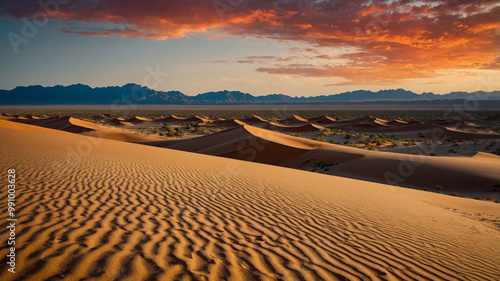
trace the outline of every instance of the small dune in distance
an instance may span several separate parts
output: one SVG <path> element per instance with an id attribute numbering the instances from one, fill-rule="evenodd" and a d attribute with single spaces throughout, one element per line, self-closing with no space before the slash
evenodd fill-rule
<path id="1" fill-rule="evenodd" d="M 2 280 L 387 280 L 499 280 L 500 206 L 497 195 L 500 188 L 500 115 L 494 113 L 471 118 L 383 118 L 371 115 L 346 118 L 321 115 L 302 116 L 296 113 L 286 116 L 249 114 L 232 118 L 199 114 L 188 115 L 152 113 L 134 116 L 120 116 L 107 113 L 59 116 L 52 114 L 18 114 L 13 110 L 0 115 L 2 178 L 7 178 L 9 169 L 16 169 L 17 183 L 16 275 L 7 274 L 8 263 L 0 264 Z M 11 248 L 2 246 L 0 255 L 7 256 Z M 7 210 L 7 200 L 2 200 L 0 207 Z M 1 220 L 6 221 L 8 213 L 2 213 Z"/>

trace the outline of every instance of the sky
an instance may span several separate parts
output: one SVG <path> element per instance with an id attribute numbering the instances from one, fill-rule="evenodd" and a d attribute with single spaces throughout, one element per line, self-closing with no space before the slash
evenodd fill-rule
<path id="1" fill-rule="evenodd" d="M 149 1 L 127 0 L 5 0 L 0 3 L 0 89 L 12 89 L 17 86 L 38 85 L 49 86 L 82 83 L 93 87 L 112 86 L 136 83 L 161 91 L 177 90 L 189 95 L 220 90 L 239 90 L 256 96 L 277 93 L 298 96 L 326 95 L 362 89 L 374 90 L 403 88 L 417 93 L 428 92 L 443 94 L 454 91 L 487 91 L 500 90 L 500 2 L 496 0 L 462 1 L 439 1 L 413 0 L 393 1 L 362 0 L 358 1 L 290 0 L 273 1 L 265 0 L 153 0 Z"/>

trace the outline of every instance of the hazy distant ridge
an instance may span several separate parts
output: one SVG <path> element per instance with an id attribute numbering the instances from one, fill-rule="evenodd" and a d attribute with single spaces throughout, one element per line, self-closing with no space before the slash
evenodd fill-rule
<path id="1" fill-rule="evenodd" d="M 202 93 L 195 96 L 189 96 L 177 91 L 158 91 L 135 84 L 127 84 L 123 86 L 98 87 L 94 88 L 81 84 L 76 85 L 47 87 L 39 86 L 17 87 L 12 90 L 0 90 L 0 104 L 7 105 L 81 104 L 190 104 L 203 105 L 226 104 L 259 104 L 282 103 L 338 102 L 369 101 L 382 101 L 386 100 L 397 101 L 402 101 L 462 99 L 500 100 L 500 91 L 466 93 L 468 92 L 453 92 L 443 95 L 438 95 L 431 93 L 418 94 L 402 89 L 392 89 L 375 92 L 365 90 L 361 90 L 331 95 L 326 95 L 311 97 L 293 97 L 281 94 L 274 94 L 263 96 L 256 96 L 238 91 L 223 91 Z"/>

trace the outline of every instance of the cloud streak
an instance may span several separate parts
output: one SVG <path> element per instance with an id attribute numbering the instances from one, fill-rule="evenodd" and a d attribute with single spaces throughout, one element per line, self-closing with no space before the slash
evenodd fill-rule
<path id="1" fill-rule="evenodd" d="M 206 33 L 217 36 L 248 36 L 310 43 L 312 48 L 308 52 L 314 55 L 315 48 L 326 47 L 354 47 L 357 51 L 334 57 L 318 53 L 311 64 L 298 64 L 284 57 L 278 64 L 275 58 L 262 56 L 242 59 L 239 63 L 249 64 L 266 60 L 274 62 L 269 65 L 258 67 L 257 71 L 266 73 L 320 77 L 341 77 L 349 80 L 345 84 L 388 83 L 397 83 L 405 79 L 436 76 L 436 70 L 459 69 L 489 69 L 500 70 L 500 16 L 500 4 L 495 0 L 469 1 L 460 0 L 446 1 L 411 0 L 395 1 L 302 1 L 296 0 L 266 1 L 220 0 L 212 1 L 190 0 L 183 1 L 155 0 L 144 2 L 133 0 L 96 0 L 72 2 L 61 6 L 58 14 L 53 17 L 67 24 L 61 32 L 81 34 L 87 36 L 113 36 L 151 38 L 160 40 Z M 17 18 L 33 16 L 40 8 L 36 1 L 20 0 L 4 3 L 0 9 L 0 15 L 7 15 Z M 347 64 L 323 63 L 335 59 L 347 60 Z M 314 66 L 315 60 L 323 62 Z"/>

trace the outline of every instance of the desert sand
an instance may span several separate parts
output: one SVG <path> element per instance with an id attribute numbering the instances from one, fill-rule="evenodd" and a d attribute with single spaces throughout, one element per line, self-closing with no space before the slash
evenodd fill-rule
<path id="1" fill-rule="evenodd" d="M 83 135 L 107 139 L 131 142 L 150 142 L 160 140 L 157 137 L 140 135 L 129 132 L 113 127 L 107 127 L 67 116 L 61 117 L 48 117 L 43 119 L 37 118 L 21 118 L 0 116 L 0 121 L 10 121 L 18 123 L 23 123 L 40 127 L 53 129 L 65 132 L 76 133 Z M 144 118 L 139 118 L 135 117 L 131 119 L 138 120 L 141 122 L 146 122 Z M 124 121 L 117 121 L 121 123 L 128 123 Z M 15 126 L 11 124 L 10 126 Z"/>
<path id="2" fill-rule="evenodd" d="M 288 135 L 285 132 L 305 133 L 310 132 L 320 132 L 326 128 L 313 123 L 321 121 L 336 126 L 353 128 L 362 127 L 379 129 L 383 128 L 399 132 L 422 131 L 435 136 L 433 129 L 440 129 L 440 135 L 450 137 L 453 133 L 473 139 L 498 139 L 499 134 L 459 131 L 436 124 L 450 124 L 458 120 L 431 120 L 405 122 L 399 119 L 390 121 L 370 116 L 354 119 L 337 121 L 327 116 L 308 119 L 295 115 L 281 121 L 281 123 L 300 123 L 292 127 L 269 121 L 255 115 L 244 119 L 255 127 L 237 119 L 213 119 L 206 116 L 195 116 L 183 118 L 172 115 L 153 119 L 136 116 L 127 119 L 96 116 L 99 120 L 115 120 L 131 124 L 165 124 L 162 122 L 191 122 L 198 120 L 197 127 L 221 127 L 222 131 L 205 136 L 190 138 L 165 139 L 157 135 L 147 135 L 124 130 L 119 127 L 105 126 L 77 119 L 69 116 L 61 117 L 39 117 L 28 115 L 16 117 L 4 114 L 0 118 L 6 125 L 11 127 L 18 123 L 36 125 L 36 130 L 51 128 L 63 132 L 70 132 L 93 137 L 138 143 L 180 150 L 280 166 L 387 184 L 455 194 L 472 197 L 479 196 L 485 198 L 494 195 L 500 183 L 500 156 L 489 153 L 473 151 L 474 147 L 469 145 L 469 151 L 454 155 L 434 157 L 428 155 L 443 148 L 437 146 L 421 147 L 427 155 L 419 155 L 366 150 Z M 394 148 L 393 152 L 408 150 L 408 147 Z"/>
<path id="3" fill-rule="evenodd" d="M 295 137 L 247 125 L 242 125 L 232 129 L 211 135 L 175 143 L 168 142 L 164 143 L 160 142 L 152 144 L 169 148 L 256 162 L 306 170 L 321 169 L 323 173 L 396 185 L 406 184 L 415 187 L 434 189 L 435 185 L 440 185 L 447 191 L 471 193 L 478 193 L 491 191 L 500 180 L 500 156 L 478 152 L 457 156 L 438 157 L 419 155 L 408 155 L 395 153 L 365 150 Z"/>
<path id="4" fill-rule="evenodd" d="M 500 204 L 402 188 L 381 184 L 268 165 L 68 133 L 58 133 L 52 129 L 4 121 L 0 123 L 2 166 L 0 172 L 4 180 L 8 169 L 15 168 L 17 175 L 17 199 L 16 274 L 7 273 L 5 262 L 0 265 L 0 280 L 318 280 L 500 280 Z M 293 145 L 302 152 L 315 148 L 316 142 L 295 143 L 285 139 L 287 146 Z M 5 243 L 0 249 L 0 255 L 4 257 L 8 251 Z M 1 212 L 0 219 L 5 230 L 6 212 Z M 6 210 L 7 200 L 1 200 L 0 209 Z M 483 162 L 497 162 L 483 156 Z M 2 198 L 7 198 L 6 190 L 2 188 Z M 2 232 L 0 239 L 4 242 L 7 234 Z"/>

